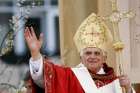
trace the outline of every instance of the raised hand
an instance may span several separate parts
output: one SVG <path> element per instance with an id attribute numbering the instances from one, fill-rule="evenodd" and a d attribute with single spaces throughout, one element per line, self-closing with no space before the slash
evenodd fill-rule
<path id="1" fill-rule="evenodd" d="M 40 53 L 40 49 L 42 45 L 43 39 L 43 34 L 40 34 L 40 36 L 38 40 L 37 38 L 34 31 L 33 27 L 28 28 L 30 27 L 26 27 L 25 29 L 24 36 L 28 46 L 31 53 L 31 55 L 34 61 L 35 60 L 39 58 L 41 54 Z"/>

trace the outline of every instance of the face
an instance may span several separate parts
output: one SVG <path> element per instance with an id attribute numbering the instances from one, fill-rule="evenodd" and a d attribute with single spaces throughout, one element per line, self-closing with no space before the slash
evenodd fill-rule
<path id="1" fill-rule="evenodd" d="M 97 48 L 89 47 L 91 48 L 86 48 L 84 49 L 82 54 L 81 57 L 82 62 L 91 72 L 96 73 L 98 72 L 103 65 L 103 64 L 105 60 L 104 56 L 103 55 L 103 51 L 101 49 Z"/>

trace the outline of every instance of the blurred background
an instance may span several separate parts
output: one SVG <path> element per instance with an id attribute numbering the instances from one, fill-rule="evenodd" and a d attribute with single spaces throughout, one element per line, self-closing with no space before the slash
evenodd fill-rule
<path id="1" fill-rule="evenodd" d="M 24 39 L 24 28 L 27 26 L 31 27 L 32 25 L 35 30 L 37 37 L 42 33 L 44 34 L 44 39 L 43 44 L 41 50 L 42 54 L 46 55 L 52 59 L 54 63 L 59 64 L 60 64 L 60 51 L 59 30 L 59 19 L 58 14 L 59 16 L 58 9 L 58 0 L 0 0 L 0 93 L 6 89 L 11 88 L 15 89 L 19 89 L 24 85 L 23 83 L 24 79 L 28 77 L 29 70 L 28 65 L 30 54 L 28 48 Z"/>

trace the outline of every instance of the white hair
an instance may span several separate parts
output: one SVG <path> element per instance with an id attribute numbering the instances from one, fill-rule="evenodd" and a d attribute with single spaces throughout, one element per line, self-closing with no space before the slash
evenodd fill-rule
<path id="1" fill-rule="evenodd" d="M 80 57 L 83 56 L 84 50 L 83 48 L 80 52 Z"/>

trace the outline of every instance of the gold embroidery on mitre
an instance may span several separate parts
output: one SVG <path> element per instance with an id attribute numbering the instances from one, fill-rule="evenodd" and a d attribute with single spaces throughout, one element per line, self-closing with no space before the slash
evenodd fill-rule
<path id="1" fill-rule="evenodd" d="M 101 48 L 101 49 L 105 48 L 105 44 L 107 40 L 108 36 L 107 33 L 108 35 L 109 30 L 101 18 L 102 17 L 97 16 L 96 14 L 92 13 L 88 18 L 87 17 L 85 21 L 84 19 L 84 21 L 80 26 L 76 32 L 75 37 L 74 35 L 74 40 L 76 45 L 79 52 L 83 49 L 87 47 L 94 47 Z"/>

